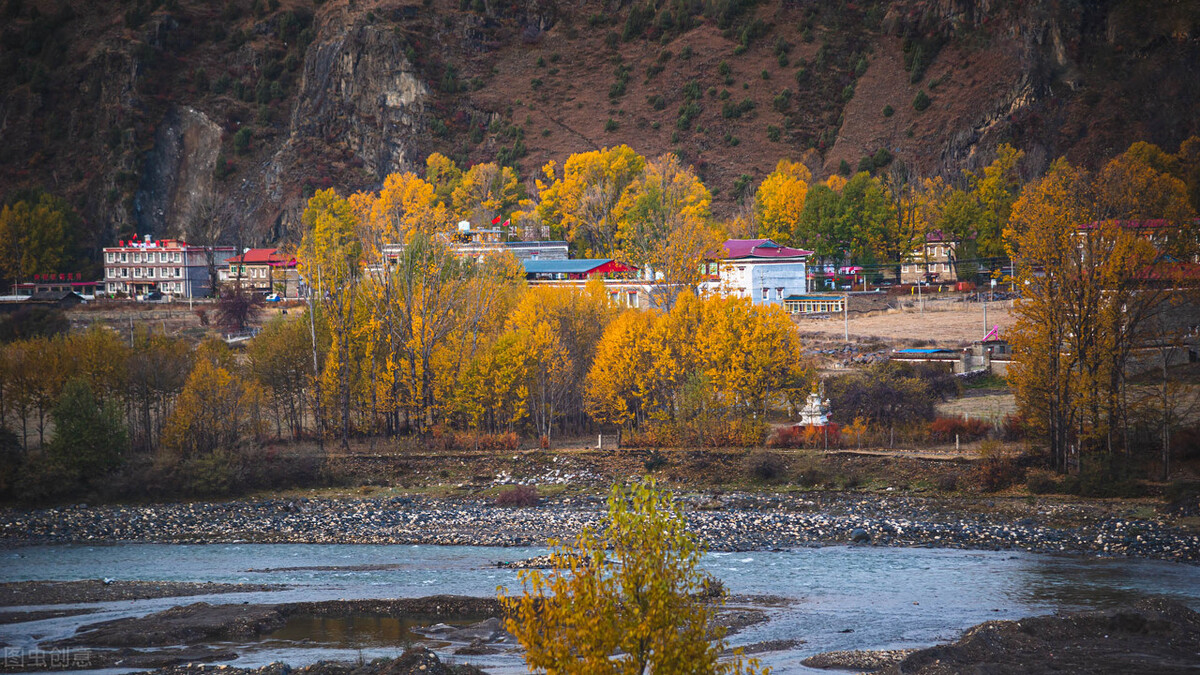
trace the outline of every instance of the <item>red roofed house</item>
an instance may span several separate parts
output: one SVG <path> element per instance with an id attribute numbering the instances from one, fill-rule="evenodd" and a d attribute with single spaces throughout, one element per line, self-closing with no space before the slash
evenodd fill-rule
<path id="1" fill-rule="evenodd" d="M 296 268 L 297 263 L 294 256 L 287 255 L 275 248 L 246 249 L 243 253 L 225 260 L 226 266 L 219 270 L 220 280 L 223 284 L 238 284 L 264 294 L 276 293 L 282 297 L 293 298 L 300 296 L 303 283 Z"/>
<path id="2" fill-rule="evenodd" d="M 783 306 L 785 297 L 807 293 L 806 278 L 807 261 L 812 252 L 783 246 L 768 239 L 731 239 L 724 242 L 720 256 L 706 263 L 708 280 L 702 285 L 702 289 L 738 297 L 749 297 L 753 304 L 772 304 Z"/>

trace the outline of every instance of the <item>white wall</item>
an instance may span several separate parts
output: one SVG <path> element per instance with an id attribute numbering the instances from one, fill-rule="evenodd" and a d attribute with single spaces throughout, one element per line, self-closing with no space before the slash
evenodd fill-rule
<path id="1" fill-rule="evenodd" d="M 806 278 L 807 265 L 803 262 L 770 262 L 732 261 L 727 263 L 722 261 L 720 272 L 720 282 L 706 284 L 706 290 L 737 297 L 749 297 L 753 304 L 767 304 L 783 306 L 783 299 L 790 295 L 803 294 L 807 293 Z M 768 288 L 768 298 L 764 302 L 761 291 L 764 287 Z"/>
<path id="2" fill-rule="evenodd" d="M 766 263 L 747 265 L 747 271 L 750 276 L 750 291 L 753 304 L 764 304 L 762 297 L 762 288 L 768 288 L 768 298 L 764 303 L 782 306 L 784 298 L 790 295 L 802 294 L 806 293 L 806 263 Z"/>

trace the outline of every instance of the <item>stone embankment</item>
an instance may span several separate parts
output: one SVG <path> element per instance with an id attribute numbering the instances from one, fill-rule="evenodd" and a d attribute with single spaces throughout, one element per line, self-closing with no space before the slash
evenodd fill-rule
<path id="1" fill-rule="evenodd" d="M 291 499 L 150 505 L 71 506 L 36 510 L 0 509 L 0 544 L 148 542 L 211 543 L 253 542 L 272 543 L 345 543 L 521 546 L 544 545 L 549 538 L 565 538 L 602 521 L 603 500 L 591 497 L 563 499 L 532 508 L 502 508 L 475 501 L 393 497 L 357 499 Z M 1020 550 L 1144 557 L 1193 563 L 1200 562 L 1200 536 L 1159 518 L 1135 519 L 1104 506 L 998 504 L 846 493 L 834 495 L 706 495 L 685 497 L 691 528 L 713 551 L 757 550 L 855 542 L 877 545 Z"/>

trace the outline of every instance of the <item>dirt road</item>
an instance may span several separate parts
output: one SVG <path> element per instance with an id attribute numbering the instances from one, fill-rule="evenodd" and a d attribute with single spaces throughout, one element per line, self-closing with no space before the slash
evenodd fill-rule
<path id="1" fill-rule="evenodd" d="M 896 341 L 950 347 L 961 347 L 981 338 L 985 335 L 982 304 L 978 303 L 966 303 L 939 301 L 927 301 L 923 312 L 917 308 L 897 310 L 850 318 L 848 329 L 851 339 L 859 342 L 877 340 Z M 802 335 L 809 334 L 822 339 L 841 339 L 845 328 L 842 317 L 823 319 L 802 319 L 798 325 Z M 1010 301 L 987 303 L 987 328 L 999 325 L 1001 337 L 1015 324 Z"/>

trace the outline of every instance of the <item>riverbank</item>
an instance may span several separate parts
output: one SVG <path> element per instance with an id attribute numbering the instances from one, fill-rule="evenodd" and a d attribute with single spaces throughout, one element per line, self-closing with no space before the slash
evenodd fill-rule
<path id="1" fill-rule="evenodd" d="M 829 652 L 804 659 L 805 666 L 891 675 L 942 675 L 951 673 L 980 672 L 1039 674 L 1085 673 L 1091 675 L 1137 673 L 1195 673 L 1200 667 L 1200 614 L 1180 604 L 1160 599 L 1148 599 L 1117 609 L 1068 613 L 1009 621 L 990 621 L 970 628 L 955 642 L 914 650 Z"/>
<path id="2" fill-rule="evenodd" d="M 851 542 L 887 546 L 914 546 L 1127 556 L 1191 563 L 1200 563 L 1200 536 L 1143 506 L 1097 501 L 1062 502 L 1023 498 L 957 499 L 824 492 L 781 494 L 684 494 L 691 529 L 713 551 L 751 551 Z M 0 510 L 0 546 L 75 543 L 260 543 L 419 544 L 493 546 L 544 546 L 549 539 L 568 539 L 585 527 L 599 525 L 605 505 L 599 496 L 551 498 L 538 507 L 506 508 L 471 499 L 447 499 L 406 496 L 383 496 L 367 498 L 296 498 L 143 505 L 112 505 Z"/>
<path id="3" fill-rule="evenodd" d="M 239 584 L 145 581 L 129 581 L 105 579 L 69 581 L 33 581 L 0 583 L 0 607 L 125 601 L 173 597 L 280 590 L 283 586 L 270 584 Z"/>

